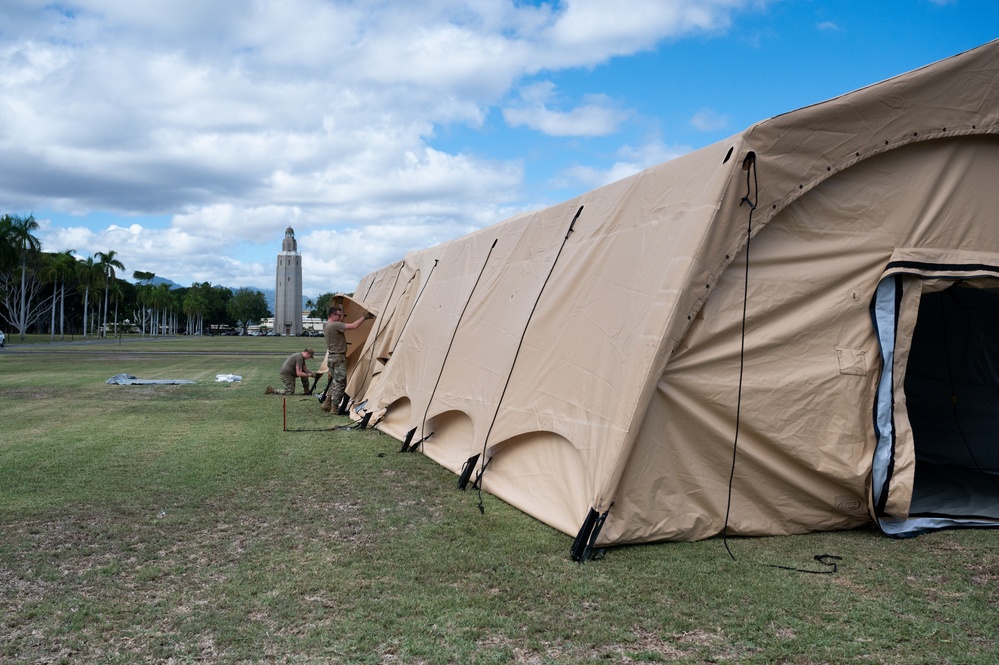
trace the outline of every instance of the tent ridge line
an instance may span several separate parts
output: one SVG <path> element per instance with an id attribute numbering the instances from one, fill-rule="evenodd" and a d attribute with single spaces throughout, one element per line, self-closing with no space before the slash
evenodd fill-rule
<path id="1" fill-rule="evenodd" d="M 668 334 L 673 322 L 668 321 L 666 327 L 666 336 L 671 344 L 666 357 L 672 356 L 710 295 L 711 286 L 716 285 L 735 258 L 744 249 L 748 234 L 740 232 L 745 228 L 740 224 L 738 228 L 740 233 L 733 234 L 732 244 L 724 249 L 724 258 L 712 266 L 708 264 L 703 265 L 708 278 L 704 289 L 697 288 L 695 293 L 693 288 L 684 291 L 690 293 L 692 300 L 682 313 L 678 311 L 676 319 L 680 321 L 678 329 L 675 334 Z M 744 179 L 741 159 L 730 169 L 731 173 L 726 180 L 726 184 L 719 196 L 719 202 L 716 206 L 713 219 L 717 219 L 721 215 L 721 211 L 731 206 L 731 219 L 736 219 L 740 214 L 740 208 L 745 197 L 740 194 Z M 684 284 L 694 284 L 692 270 L 685 275 Z M 751 149 L 743 151 L 742 146 L 738 147 L 747 157 L 752 152 L 758 160 L 759 152 Z M 755 236 L 762 223 L 750 229 L 750 238 Z M 704 238 L 698 246 L 695 255 L 704 250 Z M 759 206 L 757 189 L 757 205 L 749 210 L 753 215 Z M 769 222 L 769 216 L 765 216 L 764 220 Z M 728 201 L 734 191 L 734 197 Z"/>
<path id="2" fill-rule="evenodd" d="M 925 141 L 972 136 L 999 136 L 999 118 L 993 118 L 985 125 L 976 123 L 958 128 L 946 128 L 924 131 L 916 131 L 894 139 L 878 139 L 878 145 L 864 149 L 856 147 L 850 149 L 836 159 L 827 160 L 825 169 L 812 176 L 799 179 L 798 186 L 770 200 L 769 205 L 765 206 L 758 224 L 754 229 L 753 236 L 786 207 L 833 176 L 869 159 L 897 149 Z M 754 150 L 761 167 L 769 160 L 764 149 L 758 148 Z M 765 172 L 766 168 L 761 168 L 761 172 Z M 761 190 L 765 190 L 765 186 L 761 186 Z"/>
<path id="3" fill-rule="evenodd" d="M 787 207 L 835 175 L 843 172 L 867 160 L 903 147 L 926 141 L 969 136 L 999 136 L 999 118 L 995 118 L 987 125 L 974 124 L 957 129 L 945 128 L 923 132 L 915 131 L 895 141 L 886 141 L 866 150 L 852 148 L 838 160 L 827 160 L 825 169 L 813 176 L 800 179 L 798 186 L 778 197 L 770 200 L 768 204 L 758 203 L 760 218 L 754 222 L 749 238 L 753 238 Z M 726 254 L 725 259 L 718 264 L 719 270 L 711 272 L 713 283 L 726 270 L 734 259 L 745 247 L 746 235 L 736 234 L 737 240 Z M 695 299 L 687 313 L 687 323 L 682 326 L 673 341 L 670 356 L 682 340 L 689 326 L 705 302 L 707 293 Z M 764 149 L 751 147 L 751 136 L 759 124 L 746 131 L 745 154 L 754 153 L 761 173 L 766 173 L 768 160 Z M 741 183 L 741 174 L 733 173 L 737 181 Z M 761 193 L 766 190 L 766 184 L 760 186 Z M 778 167 L 777 172 L 784 170 Z"/>

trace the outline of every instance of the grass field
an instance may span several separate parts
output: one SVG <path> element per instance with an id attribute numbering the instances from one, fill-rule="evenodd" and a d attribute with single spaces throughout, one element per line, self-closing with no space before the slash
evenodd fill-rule
<path id="1" fill-rule="evenodd" d="M 285 356 L 303 345 L 300 339 L 229 337 L 52 344 L 45 338 L 10 342 L 0 356 L 0 661 L 6 663 L 795 663 L 995 663 L 999 658 L 999 531 L 949 531 L 898 541 L 865 530 L 794 537 L 729 540 L 734 561 L 720 540 L 615 548 L 601 560 L 574 564 L 567 555 L 572 540 L 486 494 L 481 514 L 476 493 L 457 491 L 456 477 L 421 455 L 398 453 L 400 443 L 373 430 L 331 429 L 351 421 L 323 414 L 315 400 L 300 395 L 284 398 L 262 394 Z M 193 378 L 195 385 L 107 386 L 106 379 L 120 372 L 146 379 Z M 811 557 L 825 553 L 842 557 L 835 574 L 809 574 L 772 567 L 822 569 Z M 215 375 L 241 374 L 239 383 L 217 383 Z"/>

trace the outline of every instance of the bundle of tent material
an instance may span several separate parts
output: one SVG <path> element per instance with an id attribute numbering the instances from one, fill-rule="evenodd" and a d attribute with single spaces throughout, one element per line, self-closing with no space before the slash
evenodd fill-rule
<path id="1" fill-rule="evenodd" d="M 462 485 L 481 488 L 573 537 L 572 556 L 583 559 L 596 547 L 659 540 L 694 540 L 720 535 L 775 535 L 858 527 L 875 521 L 886 534 L 909 535 L 944 526 L 999 526 L 999 94 L 999 41 L 831 100 L 761 122 L 735 136 L 547 209 L 525 214 L 432 248 L 418 251 L 361 279 L 353 298 L 380 316 L 352 353 L 349 386 L 354 414 L 457 473 Z"/>

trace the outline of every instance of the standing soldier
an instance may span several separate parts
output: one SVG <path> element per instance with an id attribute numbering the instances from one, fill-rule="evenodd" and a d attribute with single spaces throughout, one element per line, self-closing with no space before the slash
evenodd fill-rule
<path id="1" fill-rule="evenodd" d="M 353 322 L 349 323 L 344 323 L 344 313 L 341 307 L 334 305 L 330 307 L 328 321 L 324 324 L 323 331 L 327 346 L 328 356 L 327 361 L 332 383 L 326 392 L 326 396 L 321 407 L 324 412 L 335 412 L 346 390 L 347 374 L 347 367 L 346 356 L 347 346 L 345 332 L 359 328 L 366 318 L 374 318 L 373 314 L 369 313 Z"/>

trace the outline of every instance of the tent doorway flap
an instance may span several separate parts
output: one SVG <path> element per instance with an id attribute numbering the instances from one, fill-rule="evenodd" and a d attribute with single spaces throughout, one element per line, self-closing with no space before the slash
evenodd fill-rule
<path id="1" fill-rule="evenodd" d="M 935 529 L 957 526 L 999 526 L 999 272 L 983 275 L 979 264 L 965 276 L 955 275 L 951 265 L 945 278 L 908 274 L 896 274 L 881 281 L 872 312 L 881 345 L 883 367 L 875 414 L 878 436 L 872 479 L 875 508 L 881 528 L 890 535 L 907 536 Z"/>

